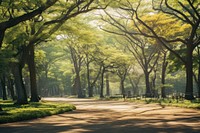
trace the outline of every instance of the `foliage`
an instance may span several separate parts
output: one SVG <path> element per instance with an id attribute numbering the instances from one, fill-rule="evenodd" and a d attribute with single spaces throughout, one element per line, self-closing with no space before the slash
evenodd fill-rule
<path id="1" fill-rule="evenodd" d="M 43 117 L 51 115 L 56 114 L 62 113 L 74 110 L 76 109 L 75 106 L 69 104 L 48 102 L 43 101 L 38 103 L 31 103 L 24 105 L 16 105 L 12 103 L 14 102 L 8 101 L 3 101 L 1 100 L 0 102 L 1 106 L 3 109 L 5 113 L 0 115 L 0 123 L 3 123 L 12 122 L 26 120 Z"/>

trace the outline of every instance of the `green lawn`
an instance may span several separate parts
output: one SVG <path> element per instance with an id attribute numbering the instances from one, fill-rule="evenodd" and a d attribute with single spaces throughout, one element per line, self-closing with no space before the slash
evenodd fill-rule
<path id="1" fill-rule="evenodd" d="M 178 99 L 180 100 L 172 99 L 165 99 L 149 98 L 126 98 L 125 101 L 129 102 L 140 103 L 150 104 L 151 103 L 157 103 L 163 106 L 171 106 L 180 107 L 187 108 L 200 109 L 200 99 L 192 100 L 193 101 L 188 100 L 184 100 Z M 123 101 L 125 100 L 122 98 L 105 98 L 100 100 L 110 100 L 119 101 Z"/>
<path id="2" fill-rule="evenodd" d="M 8 101 L 4 101 L 0 100 L 0 105 L 3 109 L 3 112 L 0 113 L 0 123 L 5 123 L 19 121 L 26 120 L 43 117 L 61 113 L 74 110 L 76 109 L 75 106 L 69 104 L 63 103 L 45 102 L 34 103 L 30 103 L 25 105 L 14 105 L 12 101 L 6 100 Z"/>
<path id="3" fill-rule="evenodd" d="M 145 102 L 148 103 L 159 103 L 160 105 L 169 106 L 173 106 L 187 108 L 200 109 L 200 100 L 198 99 L 190 101 L 191 100 L 184 100 L 168 99 L 146 99 Z"/>

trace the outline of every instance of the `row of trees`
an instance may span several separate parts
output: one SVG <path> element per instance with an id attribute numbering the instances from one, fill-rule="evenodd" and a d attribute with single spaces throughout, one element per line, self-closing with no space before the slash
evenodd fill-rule
<path id="1" fill-rule="evenodd" d="M 185 99 L 194 99 L 193 92 L 193 76 L 199 89 L 200 78 L 199 75 L 199 48 L 200 40 L 199 33 L 200 21 L 200 17 L 199 2 L 194 0 L 178 1 L 175 2 L 167 0 L 155 1 L 154 0 L 149 3 L 149 1 L 144 1 L 140 0 L 136 3 L 130 0 L 126 1 L 121 1 L 118 8 L 115 8 L 114 11 L 106 11 L 107 17 L 106 18 L 102 16 L 102 19 L 111 25 L 115 28 L 115 30 L 111 29 L 112 30 L 104 29 L 108 32 L 116 34 L 125 37 L 128 42 L 131 46 L 130 50 L 140 65 L 143 69 L 146 79 L 146 94 L 147 96 L 151 95 L 151 91 L 149 87 L 149 75 L 155 68 L 158 57 L 162 55 L 163 60 L 162 69 L 162 84 L 165 85 L 165 76 L 166 68 L 168 64 L 166 60 L 168 51 L 169 53 L 178 60 L 173 59 L 179 69 L 183 66 L 186 72 L 186 80 Z M 152 47 L 153 49 L 152 53 L 149 53 L 147 58 L 145 58 L 145 54 L 148 53 L 144 51 L 145 47 Z M 152 9 L 153 10 L 149 9 L 149 5 L 151 5 Z M 196 68 L 193 67 L 196 62 Z M 111 14 L 115 11 L 115 15 Z M 197 72 L 194 70 L 197 69 Z M 150 63 L 152 60 L 152 64 Z M 164 86 L 163 91 L 164 93 Z M 200 94 L 200 88 L 199 91 Z"/>
<path id="2" fill-rule="evenodd" d="M 173 2 L 167 0 L 155 1 L 134 1 L 130 0 L 120 1 L 111 1 L 80 0 L 68 1 L 48 0 L 45 2 L 38 0 L 34 2 L 25 1 L 21 2 L 11 1 L 4 1 L 0 3 L 2 7 L 1 13 L 0 32 L 0 66 L 1 86 L 3 99 L 6 99 L 6 86 L 9 91 L 11 96 L 19 104 L 27 103 L 27 86 L 31 87 L 29 92 L 32 102 L 39 102 L 38 93 L 45 96 L 52 95 L 63 95 L 66 91 L 72 94 L 76 94 L 80 97 L 85 97 L 85 93 L 83 88 L 87 88 L 88 96 L 92 97 L 95 92 L 100 94 L 100 97 L 104 97 L 104 77 L 106 80 L 106 94 L 110 95 L 110 82 L 115 81 L 119 81 L 121 94 L 127 93 L 129 84 L 133 89 L 134 95 L 139 93 L 138 85 L 143 82 L 140 79 L 144 78 L 145 84 L 145 95 L 149 97 L 158 95 L 156 89 L 160 85 L 162 98 L 166 97 L 166 90 L 167 86 L 166 82 L 170 83 L 166 76 L 170 73 L 174 74 L 184 70 L 186 71 L 186 80 L 185 99 L 194 99 L 193 90 L 193 76 L 200 92 L 200 60 L 199 56 L 200 54 L 198 46 L 200 42 L 199 31 L 200 16 L 199 5 L 197 1 L 190 0 Z M 85 14 L 75 19 L 71 19 L 76 16 L 90 11 L 95 9 L 102 9 L 90 14 Z M 90 16 L 96 14 L 99 16 L 93 18 Z M 97 25 L 101 25 L 99 29 L 95 29 Z M 109 3 L 110 7 L 104 10 Z M 107 32 L 102 32 L 100 29 Z"/>
<path id="3" fill-rule="evenodd" d="M 14 83 L 17 95 L 17 104 L 23 104 L 27 103 L 27 96 L 25 87 L 24 82 L 25 78 L 23 78 L 23 69 L 27 63 L 28 68 L 25 70 L 29 72 L 30 80 L 31 101 L 35 102 L 39 102 L 38 96 L 36 80 L 37 76 L 36 77 L 35 60 L 35 46 L 47 41 L 51 36 L 54 33 L 68 20 L 80 14 L 85 13 L 92 10 L 105 8 L 108 4 L 106 2 L 91 0 L 76 0 L 72 1 L 56 0 L 49 0 L 45 1 L 37 0 L 33 2 L 27 1 L 20 1 L 22 2 L 14 1 L 0 1 L 1 8 L 0 37 L 0 47 L 1 69 L 0 67 L 1 84 L 3 92 L 4 99 L 6 99 L 5 90 L 6 85 L 13 94 L 13 85 Z M 15 99 L 14 94 L 11 98 Z"/>

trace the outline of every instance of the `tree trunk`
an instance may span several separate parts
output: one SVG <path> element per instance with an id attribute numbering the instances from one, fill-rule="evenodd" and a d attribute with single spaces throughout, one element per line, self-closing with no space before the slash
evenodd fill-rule
<path id="1" fill-rule="evenodd" d="M 149 78 L 149 73 L 148 72 L 144 72 L 145 76 L 146 92 L 145 95 L 147 97 L 151 97 L 151 92 Z"/>
<path id="2" fill-rule="evenodd" d="M 109 76 L 107 72 L 106 77 L 106 96 L 110 96 L 110 89 L 109 80 Z"/>
<path id="3" fill-rule="evenodd" d="M 73 80 L 73 84 L 71 88 L 71 95 L 77 95 L 77 86 L 76 88 L 77 83 L 75 82 L 77 82 L 76 75 L 75 78 Z M 74 75 L 76 74 L 73 68 L 72 71 L 73 75 Z"/>
<path id="4" fill-rule="evenodd" d="M 187 47 L 187 54 L 186 58 L 187 56 L 186 65 L 186 86 L 185 95 L 185 99 L 189 100 L 193 100 L 194 99 L 193 92 L 193 60 L 192 51 L 193 51 L 191 46 L 189 44 Z"/>
<path id="5" fill-rule="evenodd" d="M 29 50 L 29 57 L 28 66 L 30 74 L 30 83 L 31 87 L 30 85 L 31 93 L 31 100 L 29 101 L 34 102 L 39 102 L 39 99 L 37 89 L 36 73 L 35 67 L 34 54 L 34 46 L 32 43 Z"/>
<path id="6" fill-rule="evenodd" d="M 162 98 L 166 98 L 165 84 L 166 71 L 168 63 L 166 60 L 166 53 L 164 53 L 163 61 L 162 65 L 162 69 L 161 80 L 162 85 L 161 90 L 161 96 Z"/>
<path id="7" fill-rule="evenodd" d="M 76 77 L 74 80 L 74 83 L 71 89 L 71 95 L 77 95 L 77 92 L 76 87 L 77 89 L 76 84 Z"/>
<path id="8" fill-rule="evenodd" d="M 87 61 L 86 65 L 87 69 L 87 79 L 88 91 L 88 95 L 89 97 L 93 97 L 93 89 L 90 83 L 90 69 L 89 71 L 90 68 L 88 58 L 87 56 Z"/>
<path id="9" fill-rule="evenodd" d="M 198 91 L 198 98 L 200 98 L 200 60 L 199 58 L 198 71 L 198 81 L 197 85 Z"/>
<path id="10" fill-rule="evenodd" d="M 3 97 L 1 84 L 0 82 L 0 98 L 2 98 Z"/>
<path id="11" fill-rule="evenodd" d="M 121 94 L 124 95 L 125 95 L 124 80 L 124 79 L 121 78 L 120 84 L 121 90 Z"/>
<path id="12" fill-rule="evenodd" d="M 154 70 L 154 76 L 152 78 L 152 85 L 151 89 L 152 95 L 153 97 L 157 97 L 158 94 L 156 88 L 156 71 L 158 70 L 154 69 L 153 72 Z"/>
<path id="13" fill-rule="evenodd" d="M 77 91 L 78 95 L 78 98 L 83 98 L 82 88 L 81 87 L 81 83 L 80 74 L 78 73 L 76 73 L 76 81 L 77 79 L 76 85 L 77 89 L 78 93 Z"/>
<path id="14" fill-rule="evenodd" d="M 100 94 L 100 98 L 104 98 L 103 92 L 104 84 L 104 79 L 105 67 L 103 67 L 101 75 L 101 83 Z"/>
<path id="15" fill-rule="evenodd" d="M 4 73 L 3 76 L 1 78 L 1 82 L 2 92 L 3 100 L 7 100 L 6 86 L 6 85 L 5 81 L 6 82 Z"/>
<path id="16" fill-rule="evenodd" d="M 79 57 L 81 56 L 76 54 L 76 50 L 71 46 L 69 46 L 70 51 L 72 60 L 73 62 L 75 74 L 76 74 L 74 87 L 75 87 L 76 90 L 77 88 L 78 98 L 82 98 L 84 97 L 83 94 L 81 86 L 81 82 L 80 73 L 81 69 L 82 57 Z"/>
<path id="17" fill-rule="evenodd" d="M 94 90 L 93 90 L 96 83 L 98 79 L 101 74 L 101 68 L 103 67 L 100 67 L 98 73 L 93 81 L 90 85 L 91 91 L 92 89 L 92 95 L 94 92 L 93 93 Z M 96 89 L 95 94 L 98 94 L 97 87 L 96 88 L 95 86 L 95 91 Z"/>
<path id="18" fill-rule="evenodd" d="M 14 66 L 13 64 L 13 72 L 15 85 L 17 93 L 17 100 L 16 104 L 26 104 L 28 103 L 27 98 L 27 96 L 23 80 L 22 73 L 22 69 L 19 64 L 15 64 Z"/>
<path id="19" fill-rule="evenodd" d="M 166 98 L 165 84 L 165 79 L 166 67 L 164 68 L 162 68 L 162 74 L 161 81 L 162 85 L 161 90 L 161 96 L 162 98 Z M 163 65 L 163 67 L 164 67 L 164 66 Z"/>
<path id="20" fill-rule="evenodd" d="M 133 95 L 136 95 L 137 94 L 137 90 L 136 86 L 131 78 L 129 76 L 129 80 L 132 87 L 132 91 Z"/>
<path id="21" fill-rule="evenodd" d="M 11 97 L 13 101 L 16 100 L 15 93 L 14 93 L 13 80 L 10 78 L 6 79 L 8 80 L 7 85 L 8 83 L 8 90 L 10 91 Z"/>
<path id="22" fill-rule="evenodd" d="M 5 30 L 7 29 L 0 29 L 0 49 L 1 49 L 3 42 L 3 41 L 5 34 Z"/>
<path id="23" fill-rule="evenodd" d="M 197 83 L 198 94 L 198 98 L 200 98 L 200 48 L 198 48 L 198 75 L 196 83 Z"/>

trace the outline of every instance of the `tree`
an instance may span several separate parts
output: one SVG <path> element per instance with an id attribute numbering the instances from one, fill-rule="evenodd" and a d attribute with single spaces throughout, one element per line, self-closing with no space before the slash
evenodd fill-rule
<path id="1" fill-rule="evenodd" d="M 130 23 L 123 22 L 128 18 L 125 18 L 125 20 L 119 20 L 110 15 L 108 12 L 105 12 L 108 17 L 108 19 L 104 17 L 102 17 L 102 20 L 106 22 L 111 26 L 115 28 L 113 29 L 106 29 L 104 28 L 103 30 L 110 33 L 118 35 L 124 38 L 125 39 L 120 39 L 124 41 L 123 42 L 119 40 L 119 42 L 123 45 L 128 48 L 129 52 L 130 51 L 141 67 L 142 68 L 145 75 L 146 90 L 146 94 L 144 94 L 148 97 L 150 97 L 152 92 L 151 93 L 150 82 L 150 75 L 156 65 L 159 58 L 160 50 L 159 52 L 159 47 L 156 42 L 153 42 L 152 40 L 136 35 L 130 34 L 136 29 L 132 30 L 128 30 L 131 29 L 130 24 Z M 118 14 L 121 15 L 123 14 Z"/>
<path id="2" fill-rule="evenodd" d="M 91 45 L 86 44 L 84 47 L 84 51 L 83 49 L 85 55 L 85 59 L 87 78 L 88 91 L 88 95 L 89 97 L 93 97 L 93 89 L 101 73 L 101 66 L 99 66 L 96 64 L 95 63 L 95 59 L 93 58 L 95 55 L 95 51 L 94 53 L 96 45 L 95 44 L 91 44 Z"/>
<path id="3" fill-rule="evenodd" d="M 77 92 L 78 96 L 78 98 L 80 98 L 84 97 L 81 84 L 81 76 L 80 72 L 81 72 L 84 60 L 83 47 L 84 43 L 83 45 L 82 38 L 83 36 L 72 33 L 69 33 L 64 36 L 66 36 L 65 43 L 66 48 L 65 49 L 66 53 L 68 53 L 69 52 L 71 57 L 71 61 L 73 65 L 74 69 L 73 69 L 75 73 L 74 84 L 74 88 Z"/>
<path id="4" fill-rule="evenodd" d="M 187 77 L 185 96 L 186 99 L 194 99 L 193 94 L 193 65 L 192 67 L 193 61 L 193 51 L 196 46 L 200 44 L 198 29 L 200 21 L 199 17 L 200 17 L 198 8 L 199 6 L 197 1 L 193 1 L 189 0 L 185 1 L 177 1 L 174 3 L 170 1 L 166 0 L 162 0 L 158 2 L 152 1 L 153 10 L 149 10 L 152 12 L 145 12 L 145 10 L 149 8 L 150 3 L 147 3 L 150 1 L 143 1 L 139 0 L 138 6 L 130 0 L 126 1 L 122 1 L 119 5 L 118 13 L 120 12 L 121 21 L 126 20 L 123 24 L 116 20 L 112 18 L 112 24 L 118 24 L 118 28 L 123 31 L 130 35 L 142 35 L 146 37 L 157 39 L 159 42 L 161 44 L 178 58 L 182 61 L 186 69 L 186 73 Z M 174 30 L 178 28 L 173 29 L 177 34 L 170 37 L 159 33 L 161 33 L 157 25 L 152 24 L 151 21 L 146 21 L 145 18 L 153 19 L 159 12 L 165 15 L 170 19 L 174 19 L 175 20 L 172 26 L 179 26 L 179 30 Z M 186 49 L 184 56 L 181 56 L 176 50 L 177 47 L 170 47 L 176 44 L 181 44 L 177 46 L 183 45 L 183 48 Z M 131 22 L 132 21 L 137 30 L 131 31 L 125 27 Z M 165 29 L 165 31 L 170 30 L 168 27 L 162 25 L 162 29 Z M 140 6 L 143 4 L 148 4 L 148 6 Z M 182 30 L 187 29 L 189 30 Z"/>
<path id="5" fill-rule="evenodd" d="M 139 87 L 138 86 L 140 82 L 143 75 L 142 72 L 141 73 L 139 67 L 135 66 L 131 66 L 130 71 L 128 74 L 129 81 L 132 87 L 132 91 L 134 96 L 139 96 Z"/>
<path id="6" fill-rule="evenodd" d="M 126 54 L 124 54 L 120 53 L 119 55 L 118 53 L 116 60 L 115 58 L 115 63 L 114 63 L 116 67 L 116 73 L 120 79 L 120 86 L 121 94 L 124 95 L 126 94 L 125 90 L 124 83 L 129 71 L 130 71 L 131 60 L 130 56 L 129 56 Z"/>
<path id="7" fill-rule="evenodd" d="M 29 63 L 29 69 L 31 73 L 30 75 L 31 77 L 31 92 L 32 97 L 31 100 L 37 102 L 38 100 L 37 92 L 36 77 L 34 61 L 34 45 L 38 44 L 47 39 L 65 22 L 69 19 L 78 15 L 82 13 L 85 13 L 92 10 L 97 9 L 99 9 L 98 4 L 103 2 L 96 2 L 93 0 L 88 1 L 82 0 L 78 0 L 80 1 L 73 1 L 69 2 L 67 1 L 63 1 L 58 4 L 54 5 L 55 1 L 49 1 L 45 4 L 42 3 L 43 8 L 38 8 L 38 10 L 43 10 L 39 13 L 43 12 L 43 14 L 38 15 L 32 15 L 34 16 L 28 18 L 30 19 L 34 17 L 33 22 L 30 21 L 30 35 L 32 36 L 28 36 L 27 43 L 24 44 L 24 49 L 18 52 L 29 53 L 30 50 L 31 51 L 29 55 L 30 61 L 29 59 L 28 65 Z M 20 22 L 23 21 L 27 20 L 27 17 L 22 16 L 20 20 L 20 17 L 12 18 L 16 21 L 20 21 L 18 23 L 12 24 L 14 25 L 10 25 L 8 24 L 12 21 L 5 21 L 5 23 L 0 23 L 5 25 L 2 25 L 6 27 L 1 27 L 3 32 L 8 28 L 12 27 L 16 25 Z M 26 4 L 30 4 L 29 3 L 25 3 L 26 6 L 27 7 L 23 9 L 26 11 L 28 12 L 28 9 L 26 10 L 25 9 L 29 7 Z M 46 10 L 48 7 L 53 6 L 53 8 Z M 56 16 L 48 15 L 52 13 L 53 14 L 57 14 Z M 63 4 L 67 4 L 69 6 L 63 6 Z M 24 59 L 25 61 L 27 57 L 25 55 Z M 20 69 L 22 69 L 24 65 L 23 66 L 22 64 Z M 29 15 L 32 16 L 30 14 L 26 14 L 25 16 Z M 47 17 L 51 19 L 45 19 L 43 18 L 48 18 Z M 60 12 L 64 12 L 61 15 Z M 26 28 L 28 32 L 29 28 Z M 104 8 L 107 6 L 106 4 Z M 14 2 L 13 5 L 15 4 Z M 12 15 L 14 14 L 9 14 Z"/>
<path id="8" fill-rule="evenodd" d="M 95 5 L 96 6 L 92 6 L 94 0 L 87 1 L 82 0 L 78 1 L 71 3 L 70 4 L 68 8 L 60 9 L 67 12 L 65 13 L 60 15 L 58 19 L 58 17 L 56 17 L 56 20 L 52 20 L 45 22 L 35 33 L 35 28 L 34 31 L 34 36 L 35 37 L 31 38 L 29 45 L 34 45 L 49 38 L 52 34 L 56 32 L 58 28 L 62 26 L 67 20 L 76 16 L 80 14 L 88 12 L 95 9 L 99 9 L 99 7 Z M 35 98 L 32 100 L 37 101 L 37 96 L 38 98 L 37 94 L 36 81 L 34 77 L 36 77 L 36 73 L 32 73 L 32 78 L 31 82 L 33 82 L 32 86 L 30 87 L 33 89 L 31 89 L 33 93 L 32 93 Z M 36 71 L 33 69 L 35 69 L 33 63 L 34 65 L 34 57 L 30 57 L 30 58 L 32 62 L 29 68 L 32 69 L 32 72 Z M 81 77 L 77 76 L 76 79 L 77 84 L 75 85 L 79 85 L 76 87 L 79 88 L 81 87 L 79 82 L 80 82 L 79 78 Z M 81 96 L 82 91 L 79 90 L 80 97 L 83 97 Z M 79 71 L 76 71 L 76 76 L 77 75 L 79 75 L 79 73 L 77 73 Z M 34 46 L 30 46 L 30 48 L 34 49 Z M 79 70 L 78 69 L 78 66 L 74 68 L 77 68 L 74 70 Z M 103 7 L 104 9 L 107 5 L 104 7 Z M 73 61 L 75 61 L 74 59 Z M 75 65 L 76 63 L 73 65 Z"/>
<path id="9" fill-rule="evenodd" d="M 21 22 L 28 20 L 40 14 L 47 9 L 56 3 L 57 0 L 49 0 L 45 3 L 40 3 L 41 6 L 39 7 L 35 6 L 34 4 L 38 4 L 37 1 L 33 4 L 32 5 L 29 3 L 15 3 L 15 1 L 12 1 L 7 4 L 6 3 L 8 2 L 1 2 L 1 3 L 3 7 L 1 11 L 3 12 L 1 12 L 3 15 L 3 20 L 0 24 L 0 49 L 2 46 L 3 40 L 5 35 L 5 31 L 8 29 L 17 25 Z M 25 95 L 25 96 L 22 96 L 24 98 L 18 99 L 17 103 L 21 104 L 26 103 L 27 103 L 25 88 L 23 86 L 23 81 L 16 81 L 15 83 L 19 85 L 16 85 L 18 89 L 18 97 L 22 97 L 21 96 L 21 95 Z M 18 74 L 22 72 L 21 69 L 22 69 L 24 65 L 23 64 L 19 66 L 13 66 L 16 67 L 13 71 L 14 74 Z M 22 78 L 22 76 L 14 75 L 16 79 L 17 78 Z M 18 6 L 25 6 L 21 9 L 24 9 L 22 10 L 16 7 Z M 24 15 L 19 15 L 19 11 L 20 11 L 24 12 L 22 14 Z M 19 71 L 19 72 L 16 71 L 20 70 Z M 19 89 L 22 88 L 22 90 Z M 13 62 L 12 64 L 14 65 Z M 19 84 L 21 83 L 22 85 Z M 7 6 L 8 4 L 8 8 Z M 31 8 L 33 9 L 30 9 Z M 21 92 L 23 93 L 20 93 Z"/>
<path id="10" fill-rule="evenodd" d="M 41 44 L 41 45 L 36 47 L 35 56 L 36 67 L 38 83 L 38 91 L 39 95 L 44 96 L 51 96 L 55 95 L 55 94 L 51 92 L 55 91 L 53 90 L 58 91 L 59 89 L 59 94 L 56 94 L 57 95 L 61 95 L 65 89 L 62 88 L 66 86 L 66 74 L 71 74 L 71 72 L 69 72 L 71 68 L 71 62 L 66 60 L 69 58 L 64 55 L 66 55 L 60 47 L 63 44 L 58 44 L 61 42 L 58 40 L 53 40 Z"/>
<path id="11" fill-rule="evenodd" d="M 141 31 L 137 24 L 134 26 L 137 26 L 141 34 L 147 37 L 155 38 L 158 39 L 161 44 L 171 52 L 178 58 L 183 62 L 186 69 L 186 83 L 185 98 L 189 100 L 190 100 L 194 99 L 193 92 L 193 52 L 196 47 L 200 44 L 200 39 L 198 31 L 197 33 L 200 23 L 200 12 L 198 9 L 199 5 L 197 1 L 193 1 L 189 0 L 182 2 L 183 1 L 178 1 L 172 4 L 167 0 L 161 0 L 159 4 L 158 3 L 153 1 L 153 9 L 168 15 L 171 17 L 175 18 L 180 23 L 189 25 L 190 32 L 188 34 L 184 32 L 180 33 L 183 36 L 177 35 L 179 36 L 172 38 L 174 39 L 170 39 L 164 36 L 158 34 L 154 29 L 154 28 L 144 21 L 141 18 L 138 13 L 139 5 L 136 9 L 130 8 L 129 7 L 130 12 L 131 10 L 135 16 L 136 20 L 148 30 L 152 34 L 147 34 Z M 184 45 L 186 49 L 185 56 L 185 58 L 183 57 L 168 45 L 174 43 L 180 43 Z"/>

